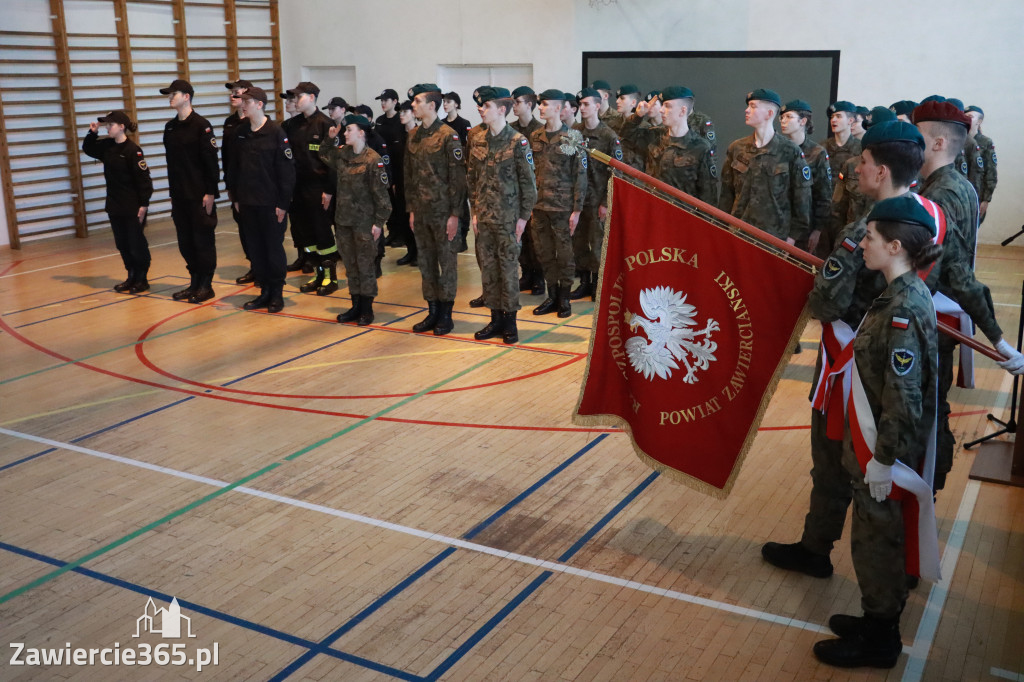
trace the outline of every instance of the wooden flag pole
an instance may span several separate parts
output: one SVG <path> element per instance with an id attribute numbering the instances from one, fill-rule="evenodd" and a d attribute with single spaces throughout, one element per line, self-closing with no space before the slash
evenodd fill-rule
<path id="1" fill-rule="evenodd" d="M 717 208 L 681 191 L 599 151 L 588 150 L 591 157 L 629 176 L 702 211 L 717 219 L 786 253 L 796 260 L 819 269 L 824 264 L 821 259 L 786 242 Z M 955 339 L 960 343 L 996 361 L 1005 360 L 1000 353 L 993 348 L 941 322 L 937 322 L 939 331 Z"/>

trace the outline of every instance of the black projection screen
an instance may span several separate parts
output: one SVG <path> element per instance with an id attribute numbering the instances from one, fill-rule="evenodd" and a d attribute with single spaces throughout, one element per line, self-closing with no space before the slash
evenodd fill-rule
<path id="1" fill-rule="evenodd" d="M 585 85 L 597 80 L 607 80 L 614 90 L 624 84 L 635 84 L 644 93 L 674 84 L 689 87 L 695 94 L 695 109 L 711 117 L 715 125 L 719 159 L 724 158 L 728 143 L 752 133 L 744 123 L 745 95 L 756 88 L 772 89 L 779 93 L 783 103 L 798 98 L 810 103 L 813 109 L 814 131 L 810 138 L 820 142 L 830 134 L 826 113 L 826 107 L 837 99 L 840 52 L 836 51 L 661 52 L 583 52 L 582 72 Z M 870 108 L 879 103 L 863 103 Z"/>

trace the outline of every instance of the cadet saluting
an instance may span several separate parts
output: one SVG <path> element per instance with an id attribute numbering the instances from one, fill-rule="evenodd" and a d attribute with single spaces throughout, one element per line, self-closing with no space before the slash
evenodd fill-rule
<path id="1" fill-rule="evenodd" d="M 141 149 L 137 144 L 126 137 L 126 131 L 134 132 L 137 128 L 124 111 L 114 111 L 92 123 L 83 143 L 83 153 L 102 162 L 107 189 L 105 206 L 117 246 L 127 272 L 126 280 L 114 286 L 114 290 L 120 293 L 140 293 L 149 289 L 147 277 L 151 259 L 147 241 L 143 231 L 149 202 L 153 189 L 150 173 Z M 106 123 L 109 138 L 98 140 L 97 130 L 100 123 Z"/>
<path id="2" fill-rule="evenodd" d="M 336 209 L 335 222 L 337 244 L 345 266 L 352 306 L 349 310 L 337 316 L 337 321 L 341 323 L 356 321 L 359 326 L 370 325 L 374 320 L 372 304 L 378 290 L 375 274 L 376 242 L 393 208 L 388 194 L 389 180 L 384 163 L 379 154 L 367 147 L 367 135 L 372 125 L 365 116 L 349 114 L 344 117 L 344 146 L 338 147 L 336 138 L 341 131 L 338 126 L 330 127 L 328 143 L 320 145 L 320 159 L 337 174 Z"/>

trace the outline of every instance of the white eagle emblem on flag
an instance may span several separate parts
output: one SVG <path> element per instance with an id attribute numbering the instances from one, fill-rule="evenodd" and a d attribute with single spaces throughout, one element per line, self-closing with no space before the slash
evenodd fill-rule
<path id="1" fill-rule="evenodd" d="M 702 330 L 692 329 L 698 322 L 694 319 L 698 311 L 695 306 L 686 302 L 687 295 L 667 287 L 656 287 L 642 290 L 639 296 L 641 306 L 645 317 L 626 311 L 625 319 L 631 330 L 635 332 L 638 326 L 642 328 L 648 340 L 638 335 L 627 340 L 625 346 L 633 369 L 651 381 L 655 375 L 662 379 L 670 378 L 674 369 L 680 369 L 677 361 L 681 361 L 686 371 L 683 381 L 691 385 L 698 381 L 697 370 L 709 368 L 718 344 L 710 339 L 712 333 L 720 328 L 719 323 L 709 318 Z"/>

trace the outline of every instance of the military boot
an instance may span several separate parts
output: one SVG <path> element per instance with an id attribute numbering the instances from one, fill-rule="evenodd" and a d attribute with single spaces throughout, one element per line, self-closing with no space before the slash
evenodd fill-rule
<path id="1" fill-rule="evenodd" d="M 135 276 L 134 271 L 128 270 L 126 279 L 122 282 L 117 284 L 112 288 L 116 293 L 127 293 L 131 289 Z"/>
<path id="2" fill-rule="evenodd" d="M 816 578 L 829 578 L 833 573 L 833 566 L 828 555 L 823 555 L 812 552 L 804 547 L 802 543 L 784 544 L 769 542 L 763 545 L 761 550 L 763 558 L 769 563 L 782 569 L 799 572 Z"/>
<path id="3" fill-rule="evenodd" d="M 254 274 L 250 266 L 250 268 L 244 274 L 239 277 L 235 279 L 236 284 L 240 285 L 249 284 L 254 282 Z"/>
<path id="4" fill-rule="evenodd" d="M 479 308 L 485 306 L 484 296 L 482 293 L 480 296 L 469 301 L 469 306 L 472 308 Z"/>
<path id="5" fill-rule="evenodd" d="M 296 259 L 291 263 L 286 266 L 287 272 L 301 271 L 305 272 L 306 258 L 306 254 L 304 251 L 300 251 Z"/>
<path id="6" fill-rule="evenodd" d="M 420 322 L 415 324 L 412 329 L 415 333 L 420 333 L 432 330 L 436 327 L 438 320 L 438 310 L 440 303 L 433 301 L 428 301 L 428 315 Z"/>
<path id="7" fill-rule="evenodd" d="M 369 326 L 374 320 L 374 315 L 372 305 L 374 297 L 368 296 L 360 296 L 360 311 L 357 323 L 358 326 Z"/>
<path id="8" fill-rule="evenodd" d="M 271 294 L 268 287 L 261 288 L 261 293 L 255 298 L 248 301 L 243 305 L 243 310 L 253 310 L 266 308 L 271 300 Z"/>
<path id="9" fill-rule="evenodd" d="M 284 308 L 283 293 L 281 286 L 276 286 L 270 296 L 267 306 L 268 313 L 278 313 Z"/>
<path id="10" fill-rule="evenodd" d="M 336 271 L 336 260 L 332 258 L 326 258 L 322 260 L 322 278 L 319 286 L 316 291 L 317 296 L 328 296 L 338 290 L 338 283 Z"/>
<path id="11" fill-rule="evenodd" d="M 593 289 L 591 283 L 590 271 L 581 271 L 580 276 L 580 284 L 576 289 L 571 291 L 570 296 L 570 300 L 577 300 L 589 296 L 593 296 Z"/>
<path id="12" fill-rule="evenodd" d="M 340 323 L 347 323 L 356 320 L 360 315 L 360 302 L 361 296 L 354 294 L 351 297 L 351 308 L 347 311 L 338 315 L 336 319 Z"/>
<path id="13" fill-rule="evenodd" d="M 517 311 L 503 312 L 503 342 L 506 344 L 513 344 L 517 343 L 519 339 L 517 327 Z"/>
<path id="14" fill-rule="evenodd" d="M 545 292 L 545 281 L 543 273 L 543 270 L 538 268 L 533 271 L 532 276 L 532 286 L 530 290 L 530 295 L 543 295 Z"/>
<path id="15" fill-rule="evenodd" d="M 178 301 L 187 300 L 192 296 L 193 292 L 198 286 L 197 276 L 190 273 L 190 284 L 185 288 L 172 293 L 172 299 Z"/>
<path id="16" fill-rule="evenodd" d="M 866 622 L 864 616 L 856 616 L 845 614 L 833 614 L 827 623 L 834 634 L 841 638 L 851 638 L 860 636 L 866 626 Z"/>
<path id="17" fill-rule="evenodd" d="M 491 320 L 484 328 L 474 333 L 474 338 L 478 340 L 483 340 L 495 337 L 503 333 L 503 315 L 501 310 L 491 310 Z"/>
<path id="18" fill-rule="evenodd" d="M 564 284 L 559 284 L 557 290 L 557 299 L 558 311 L 557 316 L 560 318 L 566 318 L 571 316 L 572 312 L 570 296 L 570 285 Z"/>
<path id="19" fill-rule="evenodd" d="M 533 275 L 532 271 L 524 267 L 522 276 L 519 280 L 519 288 L 520 292 L 526 292 L 531 290 L 533 286 Z"/>
<path id="20" fill-rule="evenodd" d="M 213 298 L 216 294 L 212 288 L 212 283 L 213 273 L 199 277 L 199 287 L 193 291 L 191 296 L 188 298 L 188 302 L 194 304 L 198 304 Z"/>
<path id="21" fill-rule="evenodd" d="M 129 293 L 136 294 L 142 293 L 149 290 L 150 286 L 148 280 L 148 267 L 143 270 L 136 271 L 132 279 L 132 283 L 128 291 Z"/>
<path id="22" fill-rule="evenodd" d="M 454 301 L 442 301 L 437 303 L 439 309 L 437 322 L 433 329 L 434 334 L 440 336 L 446 335 L 452 331 L 454 326 L 452 315 Z"/>
<path id="23" fill-rule="evenodd" d="M 317 254 L 309 253 L 306 258 L 315 259 L 314 266 L 315 271 L 312 278 L 299 287 L 300 292 L 305 293 L 311 293 L 317 291 L 324 276 L 323 263 Z"/>
<path id="24" fill-rule="evenodd" d="M 819 641 L 814 646 L 814 654 L 821 662 L 838 667 L 847 668 L 864 667 L 891 668 L 895 666 L 902 651 L 903 646 L 899 629 L 899 617 L 889 618 L 881 618 L 865 615 L 859 632 L 851 637 Z"/>
<path id="25" fill-rule="evenodd" d="M 548 286 L 548 292 L 549 296 L 539 305 L 533 309 L 532 314 L 535 315 L 544 315 L 556 311 L 558 307 L 557 295 L 559 290 L 557 285 L 555 286 Z"/>

